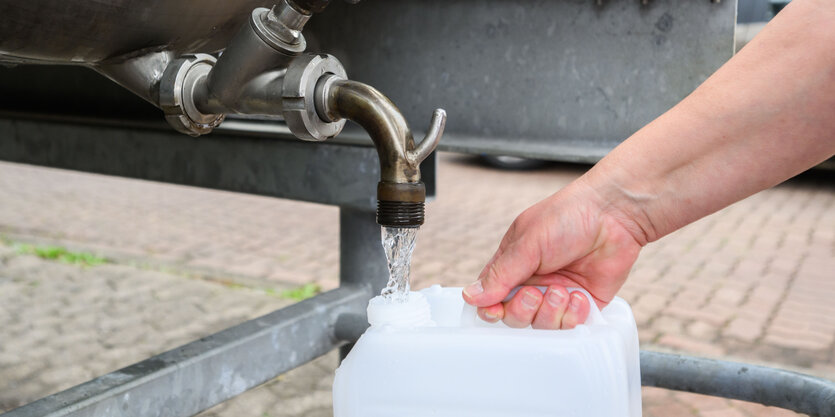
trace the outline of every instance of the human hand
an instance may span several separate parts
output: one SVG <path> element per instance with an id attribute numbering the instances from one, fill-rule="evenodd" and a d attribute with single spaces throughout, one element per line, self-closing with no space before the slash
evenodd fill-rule
<path id="1" fill-rule="evenodd" d="M 503 238 L 496 253 L 481 272 L 478 280 L 464 289 L 464 298 L 467 303 L 478 306 L 478 315 L 484 320 L 490 322 L 504 321 L 508 326 L 518 328 L 530 325 L 537 329 L 570 329 L 585 321 L 590 309 L 588 298 L 577 290 L 569 294 L 565 287 L 581 287 L 587 290 L 601 308 L 608 304 L 624 282 L 642 246 L 636 235 L 634 223 L 626 215 L 603 202 L 592 190 L 579 181 L 531 207 L 517 217 Z M 519 285 L 523 286 L 508 302 L 502 302 L 512 289 Z M 544 294 L 534 286 L 548 286 Z"/>

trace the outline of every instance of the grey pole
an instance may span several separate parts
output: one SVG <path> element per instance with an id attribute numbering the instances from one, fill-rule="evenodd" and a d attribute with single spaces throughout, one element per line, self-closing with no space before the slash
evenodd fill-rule
<path id="1" fill-rule="evenodd" d="M 368 290 L 372 297 L 378 294 L 386 285 L 389 273 L 381 242 L 381 233 L 380 226 L 376 223 L 374 211 L 340 207 L 340 286 L 360 286 Z M 355 341 L 367 326 L 367 320 L 364 314 L 360 317 L 345 318 L 346 322 L 340 322 L 337 326 L 338 337 L 351 341 Z M 354 343 L 350 343 L 341 347 L 340 352 L 341 358 L 345 357 Z"/>
<path id="2" fill-rule="evenodd" d="M 359 287 L 342 287 L 238 325 L 145 360 L 5 413 L 1 417 L 88 417 L 109 416 L 132 417 L 188 417 L 228 399 L 329 352 L 343 342 L 333 334 L 341 317 L 364 315 L 368 292 Z"/>
<path id="3" fill-rule="evenodd" d="M 371 293 L 378 294 L 385 287 L 389 274 L 386 261 L 381 242 L 381 230 L 375 219 L 375 212 L 371 210 L 363 210 L 344 207 L 340 207 L 340 285 L 353 285 L 370 286 Z"/>
<path id="4" fill-rule="evenodd" d="M 640 356 L 642 380 L 642 385 L 696 393 L 746 401 L 783 408 L 814 416 L 835 416 L 835 382 L 779 369 L 747 364 L 647 351 L 642 351 Z"/>

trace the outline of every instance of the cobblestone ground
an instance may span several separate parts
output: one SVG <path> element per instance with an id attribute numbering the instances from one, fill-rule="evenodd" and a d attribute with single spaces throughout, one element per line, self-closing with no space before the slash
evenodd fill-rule
<path id="1" fill-rule="evenodd" d="M 287 304 L 272 291 L 314 281 L 326 288 L 335 286 L 338 273 L 337 208 L 19 165 L 0 163 L 0 256 L 0 412 Z M 828 378 L 835 378 L 835 278 L 835 182 L 831 173 L 808 174 L 742 201 L 646 247 L 621 294 L 634 308 L 643 347 L 787 367 Z M 586 166 L 558 165 L 529 172 L 507 172 L 481 167 L 462 155 L 442 154 L 438 200 L 428 206 L 427 223 L 421 231 L 412 269 L 415 288 L 437 283 L 460 286 L 474 279 L 516 214 L 581 175 Z M 330 416 L 330 386 L 337 357 L 331 354 L 204 413 L 213 416 Z M 654 389 L 643 390 L 646 416 L 742 416 L 795 415 L 784 411 L 739 402 Z M 18 253 L 13 242 L 46 242 L 104 255 L 113 263 L 94 267 L 78 267 Z"/>
<path id="2" fill-rule="evenodd" d="M 225 285 L 181 275 L 122 265 L 105 265 L 85 267 L 41 259 L 33 255 L 22 255 L 12 246 L 0 243 L 0 402 L 0 411 L 12 408 L 162 352 L 289 304 L 289 302 L 263 292 Z"/>

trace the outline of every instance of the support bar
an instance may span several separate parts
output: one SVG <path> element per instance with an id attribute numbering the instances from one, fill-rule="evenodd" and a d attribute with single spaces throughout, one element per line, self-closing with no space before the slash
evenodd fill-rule
<path id="1" fill-rule="evenodd" d="M 385 286 L 389 276 L 387 263 L 380 239 L 381 230 L 375 219 L 375 211 L 359 210 L 341 207 L 340 212 L 340 285 L 362 286 L 368 288 L 373 297 L 378 295 Z M 337 325 L 337 337 L 350 342 L 340 348 L 340 358 L 345 358 L 355 342 L 368 327 L 366 312 L 362 310 L 361 314 L 343 315 Z M 430 171 L 434 173 L 434 168 Z"/>
<path id="2" fill-rule="evenodd" d="M 747 364 L 647 351 L 641 351 L 640 359 L 641 365 L 642 385 L 702 394 L 746 401 L 783 408 L 814 416 L 835 416 L 835 382 L 784 370 Z"/>
<path id="3" fill-rule="evenodd" d="M 340 316 L 364 314 L 367 302 L 371 295 L 367 287 L 345 286 L 310 299 L 246 322 L 69 389 L 5 413 L 1 417 L 91 417 L 96 416 L 145 417 L 180 417 L 191 416 L 265 382 L 280 374 L 306 363 L 342 344 L 335 336 L 334 326 Z"/>
<path id="4" fill-rule="evenodd" d="M 216 189 L 370 210 L 376 209 L 376 187 L 380 174 L 377 152 L 371 146 L 354 146 L 334 143 L 314 144 L 299 141 L 288 134 L 276 135 L 275 123 L 235 121 L 236 130 L 226 130 L 197 138 L 189 137 L 166 128 L 162 130 L 48 121 L 0 118 L 0 160 Z"/>

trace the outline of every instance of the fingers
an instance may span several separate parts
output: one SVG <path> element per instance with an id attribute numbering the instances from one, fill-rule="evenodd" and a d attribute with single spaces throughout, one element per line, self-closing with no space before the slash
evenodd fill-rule
<path id="1" fill-rule="evenodd" d="M 560 329 L 563 317 L 568 307 L 569 301 L 569 293 L 563 286 L 549 286 L 545 293 L 543 302 L 532 324 L 533 329 Z"/>
<path id="2" fill-rule="evenodd" d="M 541 291 L 534 287 L 522 287 L 509 302 L 504 303 L 504 323 L 508 326 L 514 328 L 523 328 L 531 325 L 543 301 L 543 295 Z"/>
<path id="3" fill-rule="evenodd" d="M 589 314 L 590 306 L 588 299 L 582 292 L 575 291 L 570 294 L 568 305 L 562 320 L 561 329 L 573 329 L 576 325 L 584 323 Z"/>
<path id="4" fill-rule="evenodd" d="M 509 245 L 498 253 L 484 268 L 477 281 L 465 287 L 463 294 L 466 302 L 470 304 L 482 307 L 494 305 L 502 301 L 512 289 L 534 275 L 539 265 L 539 253 L 535 246 L 526 240 L 518 240 L 514 243 Z"/>
<path id="5" fill-rule="evenodd" d="M 500 303 L 494 305 L 486 307 L 481 307 L 477 309 L 478 316 L 483 320 L 490 323 L 495 323 L 504 318 L 504 306 Z"/>
<path id="6" fill-rule="evenodd" d="M 544 295 L 537 287 L 526 286 L 521 288 L 511 300 L 502 304 L 498 304 L 483 308 L 479 308 L 479 315 L 483 320 L 493 323 L 502 320 L 508 327 L 519 328 L 531 326 L 535 329 L 562 329 L 566 330 L 575 328 L 579 324 L 584 323 L 589 315 L 590 305 L 588 298 L 583 293 L 576 291 L 569 293 L 565 286 L 553 285 L 548 287 Z"/>

